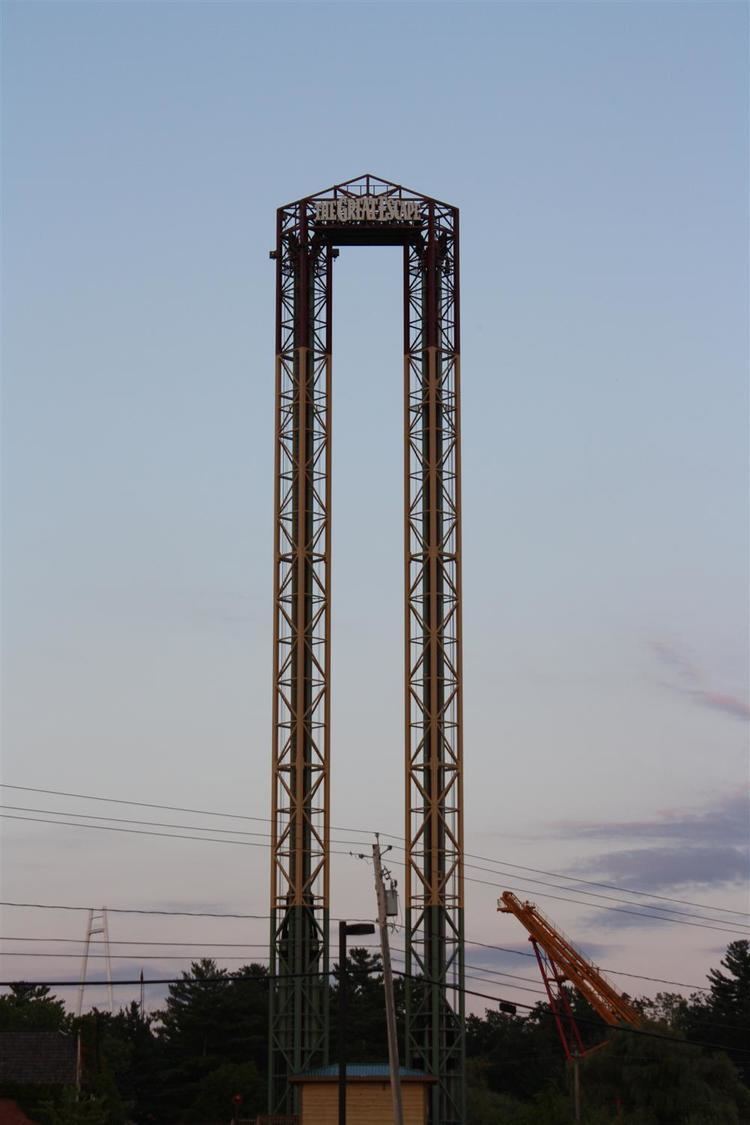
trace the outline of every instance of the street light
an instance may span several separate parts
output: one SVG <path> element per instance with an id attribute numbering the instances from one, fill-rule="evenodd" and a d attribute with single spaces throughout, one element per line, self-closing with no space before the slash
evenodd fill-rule
<path id="1" fill-rule="evenodd" d="M 347 936 L 360 936 L 375 934 L 375 926 L 371 923 L 348 923 L 342 920 L 339 924 L 339 1012 L 338 1031 L 339 1077 L 338 1120 L 339 1125 L 346 1125 L 346 1050 L 348 987 L 347 956 Z"/>

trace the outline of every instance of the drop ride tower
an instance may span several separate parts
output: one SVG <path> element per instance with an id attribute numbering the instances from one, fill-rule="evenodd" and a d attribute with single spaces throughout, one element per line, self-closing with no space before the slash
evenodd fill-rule
<path id="1" fill-rule="evenodd" d="M 460 423 L 459 374 L 459 215 L 455 207 L 368 174 L 284 206 L 277 211 L 276 280 L 275 597 L 270 970 L 271 974 L 269 1113 L 295 1112 L 289 1077 L 328 1062 L 329 894 L 331 443 L 332 306 L 333 264 L 341 246 L 394 245 L 403 247 L 404 441 L 406 1063 L 436 1078 L 430 1092 L 430 1125 L 465 1125 L 462 747 Z"/>

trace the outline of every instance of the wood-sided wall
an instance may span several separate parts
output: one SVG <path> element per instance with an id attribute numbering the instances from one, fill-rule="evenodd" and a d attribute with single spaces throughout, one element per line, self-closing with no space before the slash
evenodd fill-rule
<path id="1" fill-rule="evenodd" d="M 387 1080 L 377 1079 L 371 1081 L 359 1080 L 347 1082 L 347 1125 L 394 1125 L 390 1084 Z M 310 1081 L 301 1084 L 301 1125 L 338 1125 L 338 1084 L 334 1081 Z M 427 1087 L 424 1082 L 403 1082 L 402 1087 L 404 1125 L 425 1125 L 427 1118 Z"/>

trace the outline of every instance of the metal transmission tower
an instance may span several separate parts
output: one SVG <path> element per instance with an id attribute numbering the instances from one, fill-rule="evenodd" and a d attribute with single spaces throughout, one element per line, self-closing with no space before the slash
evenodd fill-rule
<path id="1" fill-rule="evenodd" d="M 271 993 L 270 1110 L 279 1113 L 293 1109 L 288 1076 L 327 1062 L 328 1022 L 330 619 L 330 427 L 332 264 L 341 245 L 401 245 L 404 253 L 406 850 L 407 970 L 407 1064 L 421 1066 L 438 1080 L 431 1089 L 431 1125 L 463 1125 L 464 1113 L 462 753 L 461 716 L 458 209 L 368 174 L 284 206 L 278 210 L 276 250 L 277 294 L 274 705 L 271 971 L 279 977 Z"/>
<path id="2" fill-rule="evenodd" d="M 104 947 L 104 954 L 106 965 L 109 1012 L 114 1013 L 113 993 L 107 908 L 103 906 L 100 910 L 88 909 L 87 924 L 76 1012 L 76 1017 L 80 1018 L 82 1014 L 84 992 L 87 981 L 87 970 L 92 938 L 100 934 Z"/>

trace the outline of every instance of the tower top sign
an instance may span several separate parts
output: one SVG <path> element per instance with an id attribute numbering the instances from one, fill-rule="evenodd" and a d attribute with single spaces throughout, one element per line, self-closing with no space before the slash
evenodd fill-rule
<path id="1" fill-rule="evenodd" d="M 321 237 L 332 247 L 351 245 L 407 245 L 421 241 L 429 241 L 429 231 L 456 233 L 458 224 L 458 209 L 450 204 L 367 172 L 361 176 L 310 194 L 279 209 L 280 242 L 272 256 L 276 257 L 286 236 L 293 232 L 304 241 L 312 237 Z"/>
<path id="2" fill-rule="evenodd" d="M 418 222 L 422 220 L 422 200 L 397 198 L 385 193 L 375 195 L 343 196 L 332 199 L 315 201 L 315 218 L 317 222 L 362 222 L 375 223 L 401 221 Z"/>

